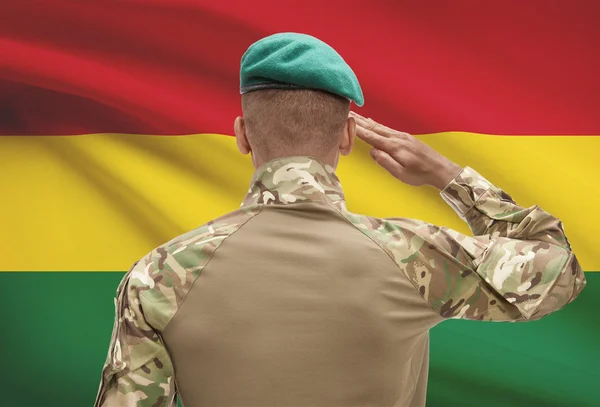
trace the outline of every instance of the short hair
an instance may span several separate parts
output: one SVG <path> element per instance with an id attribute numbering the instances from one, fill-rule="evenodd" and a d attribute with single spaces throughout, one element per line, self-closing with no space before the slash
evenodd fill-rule
<path id="1" fill-rule="evenodd" d="M 345 123 L 348 118 L 350 103 L 347 99 L 325 91 L 301 89 L 266 89 L 250 92 L 242 95 L 242 107 L 245 121 L 248 140 L 252 149 L 268 160 L 284 156 L 305 155 L 319 157 L 331 151 L 338 145 Z"/>

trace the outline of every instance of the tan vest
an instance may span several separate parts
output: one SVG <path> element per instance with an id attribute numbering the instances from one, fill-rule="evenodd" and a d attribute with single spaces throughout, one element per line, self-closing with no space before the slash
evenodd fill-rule
<path id="1" fill-rule="evenodd" d="M 424 406 L 428 366 L 428 330 L 441 319 L 422 298 L 389 255 L 330 206 L 322 203 L 305 202 L 291 205 L 269 205 L 223 242 L 192 288 L 163 335 L 174 362 L 178 389 L 186 406 Z"/>

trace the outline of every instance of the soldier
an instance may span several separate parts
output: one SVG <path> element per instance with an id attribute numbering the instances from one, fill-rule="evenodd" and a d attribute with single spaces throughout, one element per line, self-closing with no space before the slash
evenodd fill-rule
<path id="1" fill-rule="evenodd" d="M 362 107 L 363 95 L 355 74 L 335 50 L 312 36 L 286 33 L 265 37 L 248 48 L 241 61 L 241 85 L 243 116 L 235 120 L 236 143 L 243 154 L 251 153 L 256 171 L 240 208 L 160 246 L 134 265 L 117 290 L 115 327 L 95 406 L 175 406 L 177 395 L 187 407 L 214 406 L 425 406 L 430 329 L 445 319 L 454 318 L 487 321 L 533 321 L 560 309 L 575 299 L 585 285 L 585 278 L 558 219 L 537 206 L 524 208 L 470 167 L 462 168 L 414 137 L 348 111 L 351 101 Z M 417 220 L 401 218 L 381 219 L 348 212 L 336 170 L 339 156 L 351 153 L 355 135 L 373 146 L 372 158 L 401 181 L 414 186 L 429 185 L 439 189 L 441 197 L 468 223 L 475 237 Z"/>

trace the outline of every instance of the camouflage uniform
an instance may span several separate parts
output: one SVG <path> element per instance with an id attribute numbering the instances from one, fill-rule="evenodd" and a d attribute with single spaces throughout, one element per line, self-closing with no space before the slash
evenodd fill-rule
<path id="1" fill-rule="evenodd" d="M 425 402 L 430 328 L 447 318 L 493 321 L 521 321 L 538 319 L 569 304 L 585 286 L 585 276 L 569 245 L 559 220 L 537 206 L 523 208 L 468 166 L 441 192 L 441 196 L 469 225 L 475 237 L 413 219 L 380 219 L 348 212 L 342 188 L 332 168 L 311 157 L 288 157 L 263 164 L 255 173 L 249 191 L 240 208 L 152 251 L 129 271 L 117 290 L 115 326 L 95 406 L 175 406 L 176 393 L 190 406 L 266 406 L 277 405 L 302 406 L 422 406 Z"/>

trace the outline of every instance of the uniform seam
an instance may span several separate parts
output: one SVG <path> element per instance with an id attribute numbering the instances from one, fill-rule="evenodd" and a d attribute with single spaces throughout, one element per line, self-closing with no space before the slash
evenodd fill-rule
<path id="1" fill-rule="evenodd" d="M 412 358 L 411 356 L 410 371 L 412 381 L 411 398 L 411 399 L 414 398 L 414 395 L 416 391 L 418 382 L 418 378 L 415 372 L 417 366 L 415 365 L 415 361 L 414 356 L 415 358 L 414 350 Z M 428 337 L 428 332 L 424 333 L 419 344 L 415 346 L 415 348 L 417 347 L 426 341 Z M 420 362 L 420 366 L 417 367 L 422 368 L 424 356 L 422 356 Z"/>
<path id="2" fill-rule="evenodd" d="M 175 316 L 179 311 L 188 295 L 191 291 L 194 285 L 201 275 L 203 270 L 207 267 L 213 258 L 218 249 L 222 247 L 226 240 L 228 239 L 241 229 L 252 219 L 253 219 L 262 213 L 263 206 L 262 204 L 258 206 L 258 213 L 251 216 L 242 223 L 239 227 L 226 237 L 223 240 L 215 250 L 211 253 L 209 258 L 204 266 L 203 266 L 198 275 L 193 281 L 190 286 L 190 287 L 178 303 L 176 310 L 165 325 L 161 332 L 162 333 L 166 331 L 169 325 Z M 143 295 L 143 291 L 141 294 Z M 146 296 L 146 300 L 148 300 Z"/>
<path id="3" fill-rule="evenodd" d="M 468 217 L 467 215 L 472 211 L 477 209 L 480 213 L 478 206 L 477 206 L 484 196 L 490 192 L 491 188 L 491 187 L 487 189 L 486 189 L 473 203 L 464 213 L 463 215 L 466 220 Z"/>
<path id="4" fill-rule="evenodd" d="M 283 203 L 261 204 L 253 204 L 256 205 L 261 205 L 261 211 L 263 206 L 281 207 L 290 206 L 295 206 L 305 204 L 320 204 L 329 206 L 333 206 L 333 201 L 327 199 L 315 200 L 309 199 L 299 201 Z M 337 202 L 345 202 L 345 200 L 334 201 Z"/>
<path id="5" fill-rule="evenodd" d="M 555 288 L 560 280 L 562 280 L 564 274 L 568 272 L 568 268 L 571 262 L 575 258 L 575 254 L 557 245 L 553 245 L 565 251 L 569 254 L 560 268 L 560 271 L 557 278 L 555 279 L 553 283 L 546 291 L 543 298 L 540 302 L 540 307 L 541 304 Z M 558 310 L 562 309 L 567 305 L 568 305 L 570 301 L 566 301 Z M 571 292 L 571 297 L 568 298 L 570 300 L 573 294 Z M 530 317 L 529 320 L 533 316 L 533 312 Z M 539 310 L 539 305 L 538 308 Z"/>
<path id="6" fill-rule="evenodd" d="M 406 277 L 409 282 L 417 292 L 418 294 L 425 302 L 433 312 L 443 320 L 447 318 L 442 317 L 438 311 L 430 304 L 420 292 L 417 286 L 413 282 L 406 274 L 387 250 L 379 243 L 355 225 L 351 220 L 346 217 L 342 211 L 332 205 L 328 205 L 333 207 L 342 217 L 345 221 L 352 225 L 355 229 L 359 231 L 365 236 L 369 239 L 375 244 L 391 259 L 393 263 L 400 272 Z M 365 215 L 358 215 L 361 216 Z"/>
<path id="7" fill-rule="evenodd" d="M 247 218 L 239 227 L 226 237 L 223 240 L 215 250 L 211 253 L 209 258 L 205 265 L 203 266 L 198 275 L 191 284 L 190 287 L 177 304 L 177 309 L 169 319 L 165 325 L 164 328 L 157 332 L 170 358 L 170 353 L 166 345 L 164 338 L 164 334 L 173 319 L 180 310 L 185 300 L 204 270 L 209 264 L 217 251 L 225 242 L 229 238 L 241 229 L 251 220 L 261 214 L 264 205 L 262 204 L 258 206 L 258 213 L 257 213 Z M 177 388 L 175 367 L 173 362 L 172 367 L 172 375 L 173 385 L 175 388 L 175 393 L 180 400 L 181 398 Z M 143 295 L 143 291 L 139 294 Z M 144 295 L 144 298 L 148 299 Z"/>

